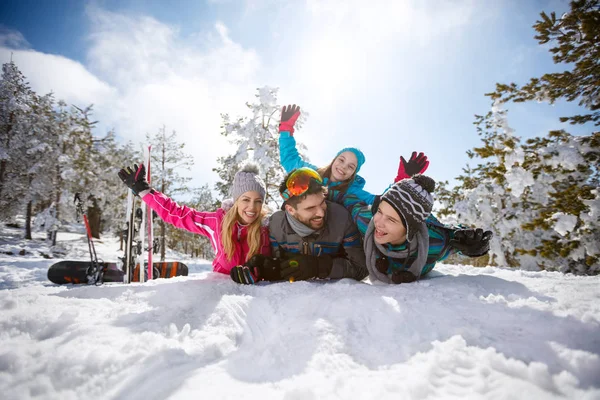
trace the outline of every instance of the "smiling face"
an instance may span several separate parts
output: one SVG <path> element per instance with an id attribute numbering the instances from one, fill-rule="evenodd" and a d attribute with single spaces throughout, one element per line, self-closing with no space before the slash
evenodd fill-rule
<path id="1" fill-rule="evenodd" d="M 377 211 L 373 217 L 375 228 L 374 241 L 380 244 L 384 244 L 389 243 L 393 245 L 405 243 L 407 231 L 401 218 L 391 205 L 384 200 L 380 204 Z"/>
<path id="2" fill-rule="evenodd" d="M 353 152 L 349 151 L 345 151 L 337 156 L 334 160 L 331 167 L 331 175 L 330 180 L 333 182 L 341 182 L 351 178 L 355 171 L 358 165 L 358 161 L 356 156 Z"/>
<path id="3" fill-rule="evenodd" d="M 246 225 L 253 223 L 256 219 L 260 217 L 263 204 L 263 198 L 258 192 L 254 191 L 247 191 L 240 196 L 237 201 L 238 221 L 243 224 Z"/>
<path id="4" fill-rule="evenodd" d="M 317 193 L 309 195 L 294 207 L 288 204 L 285 207 L 288 212 L 297 220 L 308 227 L 314 230 L 320 230 L 324 225 L 324 220 L 326 213 L 327 205 L 325 201 L 326 197 L 323 193 Z"/>

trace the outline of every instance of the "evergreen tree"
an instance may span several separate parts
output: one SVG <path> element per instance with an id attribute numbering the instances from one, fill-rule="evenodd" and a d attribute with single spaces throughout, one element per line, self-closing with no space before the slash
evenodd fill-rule
<path id="1" fill-rule="evenodd" d="M 30 115 L 26 153 L 26 157 L 21 160 L 21 168 L 27 173 L 24 178 L 27 182 L 28 189 L 25 195 L 26 207 L 26 238 L 31 240 L 31 226 L 33 217 L 38 211 L 48 208 L 44 225 L 45 230 L 50 234 L 47 238 L 54 240 L 55 231 L 59 226 L 47 226 L 52 222 L 48 217 L 55 214 L 55 207 L 52 203 L 53 185 L 53 167 L 58 161 L 58 155 L 55 150 L 58 137 L 56 130 L 56 124 L 53 95 L 51 93 L 44 96 L 35 95 Z"/>
<path id="2" fill-rule="evenodd" d="M 65 174 L 71 178 L 69 180 L 71 193 L 81 193 L 81 198 L 84 202 L 92 236 L 96 238 L 100 238 L 100 225 L 102 214 L 101 204 L 99 202 L 101 198 L 98 194 L 97 187 L 99 171 L 97 167 L 95 157 L 96 149 L 92 129 L 98 121 L 91 121 L 92 110 L 93 106 L 91 105 L 83 109 L 76 106 L 72 106 L 71 113 L 71 131 L 75 138 L 75 155 Z"/>
<path id="3" fill-rule="evenodd" d="M 517 266 L 528 269 L 558 269 L 565 272 L 593 274 L 600 272 L 600 192 L 598 164 L 600 157 L 600 133 L 594 131 L 588 136 L 573 136 L 563 130 L 549 132 L 548 137 L 528 139 L 524 145 L 508 125 L 504 103 L 510 101 L 517 103 L 532 100 L 544 100 L 552 103 L 559 99 L 576 100 L 592 113 L 559 118 L 564 122 L 583 124 L 589 121 L 599 125 L 598 102 L 600 69 L 598 69 L 599 50 L 600 14 L 598 1 L 572 1 L 570 11 L 557 20 L 555 14 L 541 14 L 542 20 L 534 24 L 540 44 L 552 43 L 556 46 L 550 48 L 556 63 L 564 63 L 572 69 L 561 73 L 545 74 L 540 78 L 534 78 L 525 86 L 498 84 L 495 92 L 487 94 L 493 101 L 492 110 L 485 116 L 476 116 L 477 133 L 482 137 L 483 145 L 468 152 L 470 158 L 477 157 L 484 162 L 473 169 L 465 169 L 465 175 L 458 178 L 462 183 L 451 190 L 438 191 L 438 198 L 444 204 L 440 215 L 448 215 L 455 211 L 457 220 L 493 228 L 495 234 L 490 251 L 491 262 L 505 266 Z"/>
<path id="4" fill-rule="evenodd" d="M 237 148 L 235 154 L 217 158 L 220 167 L 213 169 L 219 176 L 221 181 L 216 184 L 216 188 L 223 197 L 230 197 L 230 190 L 235 174 L 246 160 L 250 160 L 260 166 L 261 175 L 267 187 L 267 203 L 271 203 L 275 209 L 279 208 L 281 201 L 278 188 L 285 175 L 285 171 L 280 163 L 278 138 L 279 138 L 278 128 L 281 106 L 277 104 L 277 95 L 278 89 L 265 86 L 258 89 L 256 94 L 257 102 L 246 104 L 250 111 L 251 117 L 240 117 L 232 122 L 228 114 L 223 114 L 222 135 L 228 138 Z M 296 124 L 297 128 L 302 126 L 304 113 Z M 306 148 L 302 145 L 298 145 L 301 152 Z"/>
<path id="5" fill-rule="evenodd" d="M 464 175 L 458 178 L 462 183 L 450 191 L 443 186 L 437 193 L 437 198 L 444 206 L 439 212 L 440 217 L 456 213 L 449 222 L 461 221 L 465 224 L 489 227 L 495 233 L 490 250 L 490 262 L 498 265 L 518 267 L 528 269 L 558 269 L 565 272 L 586 273 L 598 273 L 600 269 L 600 225 L 598 221 L 600 205 L 598 168 L 594 168 L 600 158 L 600 134 L 596 132 L 589 136 L 573 136 L 563 131 L 551 131 L 546 138 L 533 138 L 522 144 L 507 123 L 506 110 L 500 107 L 497 101 L 491 112 L 477 120 L 478 130 L 485 145 L 467 153 L 472 157 L 478 157 L 485 162 L 472 169 L 466 167 Z"/>
<path id="6" fill-rule="evenodd" d="M 61 222 L 77 220 L 73 199 L 77 192 L 83 200 L 93 236 L 97 238 L 103 230 L 121 231 L 124 218 L 126 191 L 114 190 L 123 186 L 116 177 L 119 167 L 130 163 L 136 153 L 130 143 L 119 145 L 115 138 L 115 132 L 111 131 L 102 137 L 94 136 L 93 129 L 97 122 L 92 120 L 92 105 L 82 109 L 74 105 L 69 108 L 63 100 L 56 103 L 52 94 L 40 96 L 30 89 L 24 77 L 13 62 L 3 65 L 3 72 L 0 84 L 0 220 L 8 220 L 17 215 L 25 215 L 25 237 L 31 240 L 32 226 L 45 229 L 52 244 L 56 245 L 56 232 Z M 164 128 L 155 139 L 154 168 L 154 172 L 159 172 L 155 180 L 162 191 L 171 194 L 186 191 L 185 182 L 190 178 L 183 178 L 175 172 L 176 168 L 191 164 L 191 158 L 181 152 L 183 145 L 176 144 L 175 135 L 166 136 Z"/>
<path id="7" fill-rule="evenodd" d="M 117 176 L 118 169 L 132 159 L 132 152 L 129 145 L 121 146 L 117 144 L 114 131 L 108 131 L 104 137 L 98 137 L 91 131 L 97 122 L 91 120 L 92 106 L 83 109 L 73 105 L 67 113 L 65 105 L 62 101 L 56 113 L 57 121 L 61 134 L 57 147 L 60 155 L 54 169 L 54 183 L 60 209 L 73 210 L 66 213 L 57 212 L 61 218 L 72 219 L 75 214 L 73 204 L 74 194 L 79 193 L 85 207 L 93 237 L 99 238 L 101 232 L 111 230 L 118 231 L 124 217 L 123 198 L 127 195 L 121 191 L 114 189 L 122 186 Z"/>
<path id="8" fill-rule="evenodd" d="M 193 164 L 193 157 L 184 152 L 185 144 L 177 142 L 177 136 L 175 131 L 168 135 L 164 126 L 154 136 L 146 135 L 147 143 L 152 143 L 151 162 L 151 186 L 170 197 L 190 192 L 187 183 L 191 178 L 183 176 L 179 173 L 183 169 L 190 169 Z M 159 234 L 161 257 L 161 261 L 165 261 L 166 237 L 171 237 L 175 235 L 177 229 L 161 220 L 159 222 Z"/>
<path id="9" fill-rule="evenodd" d="M 9 219 L 22 212 L 23 208 L 27 204 L 26 197 L 28 186 L 26 166 L 22 164 L 27 157 L 28 140 L 33 104 L 35 100 L 35 94 L 30 88 L 23 75 L 13 61 L 2 65 L 2 78 L 0 82 L 0 219 Z"/>
<path id="10" fill-rule="evenodd" d="M 537 78 L 533 78 L 526 85 L 520 86 L 514 83 L 508 84 L 497 84 L 495 92 L 488 94 L 494 100 L 521 102 L 532 100 L 554 102 L 559 99 L 570 101 L 578 100 L 578 104 L 592 111 L 584 115 L 567 116 L 559 119 L 563 122 L 568 121 L 573 124 L 592 122 L 596 125 L 600 125 L 600 68 L 599 64 L 600 56 L 600 0 L 577 0 L 570 3 L 571 10 L 558 19 L 554 11 L 549 14 L 542 12 L 540 21 L 536 22 L 533 27 L 537 32 L 536 38 L 541 45 L 552 45 L 549 50 L 553 55 L 554 62 L 564 64 L 568 69 L 563 72 L 545 74 Z"/>
<path id="11" fill-rule="evenodd" d="M 118 232 L 122 230 L 122 225 L 125 218 L 127 191 L 122 189 L 123 185 L 117 174 L 121 166 L 127 165 L 134 157 L 133 146 L 129 143 L 123 145 L 119 145 L 116 140 L 114 131 L 109 131 L 103 138 L 94 138 L 94 150 L 92 156 L 92 160 L 94 167 L 97 171 L 104 171 L 100 174 L 97 174 L 97 178 L 94 189 L 96 203 L 102 211 L 100 225 L 101 231 L 105 231 L 110 230 L 114 232 Z"/>
<path id="12" fill-rule="evenodd" d="M 53 214 L 59 224 L 61 220 L 70 221 L 74 221 L 73 194 L 67 190 L 72 186 L 68 183 L 75 174 L 70 175 L 65 171 L 70 171 L 77 151 L 77 137 L 72 126 L 72 117 L 67 105 L 63 100 L 59 100 L 54 111 L 54 125 L 56 140 L 53 142 L 55 146 L 52 153 L 56 154 L 55 163 L 51 168 L 53 171 L 52 183 L 53 187 L 52 193 L 53 203 L 55 208 Z M 55 233 L 52 238 L 53 245 L 55 245 L 57 240 Z"/>

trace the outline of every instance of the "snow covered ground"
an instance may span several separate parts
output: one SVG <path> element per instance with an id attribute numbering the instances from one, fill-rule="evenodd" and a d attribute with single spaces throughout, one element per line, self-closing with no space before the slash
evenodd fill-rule
<path id="1" fill-rule="evenodd" d="M 190 268 L 190 276 L 130 285 L 112 284 L 96 287 L 51 284 L 46 277 L 47 267 L 60 259 L 44 259 L 50 250 L 39 237 L 31 243 L 18 239 L 23 230 L 1 227 L 0 232 L 0 387 L 1 399 L 287 399 L 427 399 L 450 398 L 473 399 L 600 399 L 600 277 L 576 277 L 557 273 L 516 271 L 489 267 L 481 269 L 458 265 L 438 265 L 427 280 L 395 286 L 375 285 L 351 281 L 278 283 L 244 286 L 233 283 L 228 276 L 213 274 L 208 261 L 183 260 Z M 59 233 L 65 258 L 87 260 L 87 246 L 82 232 Z M 105 237 L 96 247 L 103 260 L 116 260 L 118 240 Z"/>

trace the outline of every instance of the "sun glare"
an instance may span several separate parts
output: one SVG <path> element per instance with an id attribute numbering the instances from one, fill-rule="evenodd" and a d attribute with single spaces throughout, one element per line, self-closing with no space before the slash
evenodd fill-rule
<path id="1" fill-rule="evenodd" d="M 312 42 L 308 48 L 302 61 L 302 67 L 301 72 L 306 85 L 325 94 L 343 89 L 345 91 L 351 88 L 355 81 L 362 78 L 360 75 L 362 61 L 362 57 L 354 51 L 351 46 L 340 39 L 341 40 L 322 40 L 318 42 Z"/>

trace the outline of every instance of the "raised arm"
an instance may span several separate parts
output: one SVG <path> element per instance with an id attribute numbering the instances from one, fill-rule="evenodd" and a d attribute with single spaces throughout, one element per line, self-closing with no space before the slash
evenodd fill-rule
<path id="1" fill-rule="evenodd" d="M 279 137 L 280 162 L 286 171 L 288 173 L 297 168 L 306 167 L 317 169 L 314 165 L 304 161 L 298 152 L 295 138 L 293 137 L 294 131 L 294 125 L 300 114 L 300 107 L 295 105 L 291 106 L 284 106 L 281 113 L 281 121 L 279 127 L 280 136 Z"/>
<path id="2" fill-rule="evenodd" d="M 375 195 L 365 190 L 364 189 L 365 183 L 365 179 L 358 175 L 357 175 L 352 183 L 349 187 L 347 191 L 347 195 L 353 195 L 357 197 L 357 199 L 367 204 L 367 205 L 371 205 L 375 199 Z"/>
<path id="3" fill-rule="evenodd" d="M 150 190 L 141 198 L 145 203 L 158 214 L 158 216 L 166 222 L 174 226 L 188 231 L 206 236 L 214 240 L 219 233 L 220 223 L 225 212 L 221 209 L 215 212 L 201 212 L 184 205 L 180 205 L 162 193 L 154 190 Z"/>
<path id="4" fill-rule="evenodd" d="M 181 206 L 165 195 L 151 188 L 146 180 L 145 166 L 143 164 L 121 169 L 118 174 L 120 178 L 127 186 L 156 212 L 161 219 L 168 223 L 191 232 L 201 234 L 210 238 L 215 245 L 219 232 L 220 220 L 222 219 L 224 212 L 221 208 L 218 212 L 201 212 L 186 206 Z"/>

